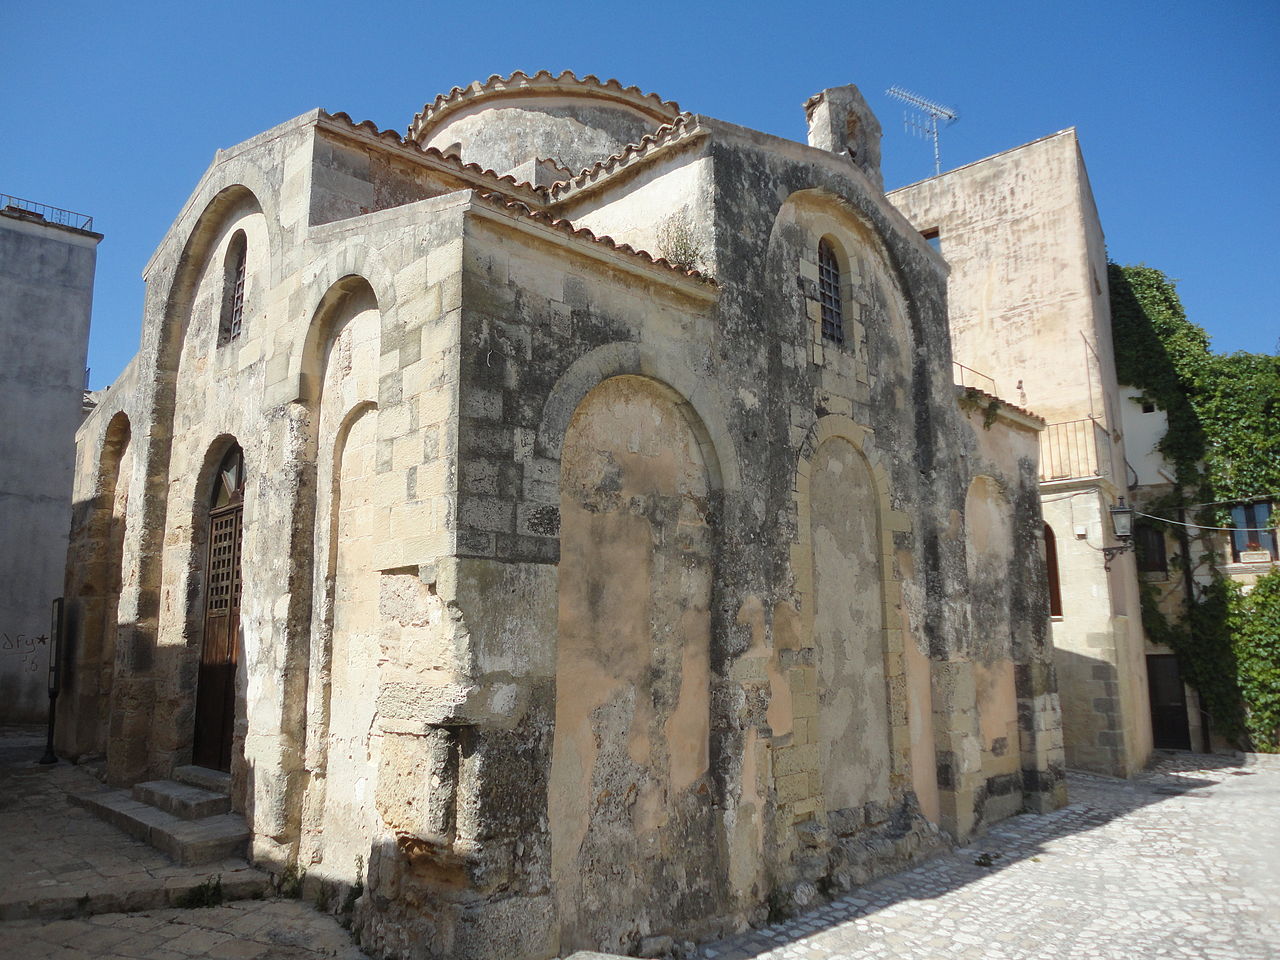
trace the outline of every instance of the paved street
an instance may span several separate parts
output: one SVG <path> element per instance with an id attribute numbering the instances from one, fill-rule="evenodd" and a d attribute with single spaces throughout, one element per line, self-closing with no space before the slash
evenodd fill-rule
<path id="1" fill-rule="evenodd" d="M 707 960 L 865 960 L 929 958 L 999 960 L 1135 960 L 1139 958 L 1263 960 L 1280 954 L 1280 756 L 1245 765 L 1205 756 L 1164 754 L 1152 771 L 1131 782 L 1074 774 L 1070 778 L 1071 806 L 1047 816 L 1018 816 L 992 829 L 976 844 L 865 888 L 809 916 L 703 948 L 699 955 Z"/>
<path id="2" fill-rule="evenodd" d="M 861 890 L 805 917 L 701 948 L 702 960 L 896 960 L 978 958 L 985 960 L 1136 960 L 1141 957 L 1257 960 L 1280 956 L 1280 757 L 1241 762 L 1201 756 L 1166 754 L 1152 771 L 1130 782 L 1072 774 L 1070 806 L 1049 816 L 1018 816 L 990 830 L 978 843 Z M 360 960 L 364 957 L 337 923 L 298 900 L 245 899 L 203 909 L 175 909 L 177 898 L 219 872 L 225 889 L 240 896 L 263 888 L 263 875 L 234 860 L 202 867 L 181 867 L 66 801 L 65 791 L 93 781 L 86 770 L 69 766 L 36 767 L 44 740 L 32 731 L 0 731 L 0 915 L 0 958 L 19 960 L 185 960 L 194 956 L 262 960 Z"/>
<path id="3" fill-rule="evenodd" d="M 89 771 L 65 763 L 43 767 L 32 762 L 43 754 L 44 732 L 31 730 L 0 730 L 0 814 L 5 820 L 0 835 L 0 959 L 9 960 L 188 960 L 193 957 L 238 958 L 245 960 L 365 960 L 347 933 L 330 917 L 295 899 L 244 899 L 198 910 L 169 907 L 217 876 L 227 898 L 269 894 L 266 875 L 235 859 L 192 867 L 178 866 L 148 845 L 130 837 L 67 800 L 67 793 L 96 783 Z"/>

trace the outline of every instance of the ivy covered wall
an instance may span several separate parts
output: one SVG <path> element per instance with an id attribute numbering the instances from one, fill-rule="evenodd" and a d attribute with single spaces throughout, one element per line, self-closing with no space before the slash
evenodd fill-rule
<path id="1" fill-rule="evenodd" d="M 1248 595 L 1219 571 L 1213 532 L 1190 538 L 1180 520 L 1213 527 L 1230 525 L 1227 502 L 1266 499 L 1280 502 L 1280 355 L 1240 352 L 1219 355 L 1211 350 L 1207 332 L 1187 318 L 1173 281 L 1153 267 L 1111 264 L 1109 269 L 1113 338 L 1118 380 L 1139 389 L 1167 415 L 1169 427 L 1159 447 L 1175 478 L 1166 492 L 1146 502 L 1144 511 L 1171 522 L 1158 524 L 1180 547 L 1170 559 L 1185 589 L 1178 604 L 1162 604 L 1155 583 L 1143 583 L 1143 623 L 1151 640 L 1173 648 L 1184 677 L 1198 692 L 1217 732 L 1243 748 L 1280 752 L 1280 569 L 1260 578 Z"/>

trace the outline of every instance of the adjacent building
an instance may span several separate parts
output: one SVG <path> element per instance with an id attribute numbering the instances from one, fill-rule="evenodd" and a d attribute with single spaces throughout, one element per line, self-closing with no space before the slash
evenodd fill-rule
<path id="1" fill-rule="evenodd" d="M 1125 437 L 1133 466 L 1132 498 L 1139 511 L 1151 511 L 1151 518 L 1140 518 L 1135 529 L 1137 575 L 1153 592 L 1158 609 L 1173 623 L 1184 619 L 1190 602 L 1198 601 L 1219 576 L 1235 581 L 1247 593 L 1259 578 L 1279 566 L 1277 518 L 1269 496 L 1242 502 L 1214 504 L 1231 530 L 1206 528 L 1195 525 L 1201 509 L 1195 506 L 1174 513 L 1167 507 L 1175 488 L 1175 473 L 1158 448 L 1169 428 L 1167 413 L 1139 389 L 1123 387 L 1121 409 Z M 1147 637 L 1146 648 L 1154 745 L 1160 748 L 1201 750 L 1236 749 L 1213 731 L 1197 691 L 1183 680 L 1175 651 Z"/>
<path id="2" fill-rule="evenodd" d="M 1049 421 L 1041 436 L 1039 475 L 1055 654 L 1068 765 L 1124 777 L 1144 767 L 1152 748 L 1145 654 L 1134 553 L 1108 557 L 1106 550 L 1116 546 L 1110 515 L 1134 480 L 1133 467 L 1126 461 L 1124 399 L 1114 370 L 1104 238 L 1075 130 L 1069 129 L 890 193 L 890 199 L 939 250 L 951 269 L 948 285 L 950 328 L 957 382 L 1029 407 Z"/>
<path id="3" fill-rule="evenodd" d="M 52 601 L 63 593 L 77 430 L 83 416 L 87 350 L 97 247 L 103 236 L 92 231 L 92 218 L 0 193 L 0 723 L 45 721 L 49 710 L 48 690 Z"/>

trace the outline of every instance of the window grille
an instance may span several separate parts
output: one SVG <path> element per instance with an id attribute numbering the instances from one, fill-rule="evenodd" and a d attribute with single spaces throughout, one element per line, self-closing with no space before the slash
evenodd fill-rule
<path id="1" fill-rule="evenodd" d="M 841 345 L 844 341 L 842 301 L 841 296 L 841 271 L 834 249 L 828 241 L 822 240 L 819 244 L 818 252 L 819 268 L 819 294 L 821 309 L 823 338 Z"/>
<path id="2" fill-rule="evenodd" d="M 247 245 L 244 233 L 238 231 L 233 237 L 229 246 L 225 263 L 225 270 L 222 313 L 218 340 L 220 346 L 240 337 L 243 324 L 244 300 L 246 277 Z"/>

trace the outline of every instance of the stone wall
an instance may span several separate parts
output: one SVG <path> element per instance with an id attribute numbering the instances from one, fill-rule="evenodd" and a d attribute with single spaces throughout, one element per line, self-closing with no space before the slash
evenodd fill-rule
<path id="1" fill-rule="evenodd" d="M 219 156 L 149 268 L 146 331 L 133 373 L 82 429 L 74 563 L 116 564 L 105 491 L 120 462 L 125 417 L 132 460 L 123 544 L 113 669 L 103 677 L 105 638 L 76 667 L 109 691 L 110 732 L 100 748 L 82 714 L 102 707 L 89 692 L 70 706 L 64 752 L 105 749 L 114 782 L 164 775 L 191 756 L 212 469 L 234 442 L 245 451 L 244 580 L 232 773 L 236 803 L 252 825 L 258 862 L 306 871 L 309 894 L 346 910 L 368 949 L 385 956 L 545 958 L 582 945 L 630 952 L 668 937 L 709 937 L 794 910 L 901 866 L 1012 811 L 1061 804 L 1061 759 L 1045 620 L 1035 479 L 1036 420 L 1003 406 L 992 424 L 962 409 L 950 381 L 942 263 L 860 169 L 840 155 L 696 117 L 697 140 L 644 154 L 638 169 L 604 191 L 494 198 L 492 177 L 381 135 L 313 113 Z M 690 211 L 715 282 L 618 246 L 619 237 L 649 243 L 668 212 Z M 251 253 L 244 333 L 228 343 L 215 336 L 228 242 L 242 230 Z M 823 238 L 840 249 L 844 342 L 822 338 L 816 249 Z M 80 624 L 112 620 L 83 589 L 73 591 Z M 569 208 L 606 241 L 559 220 Z"/>

